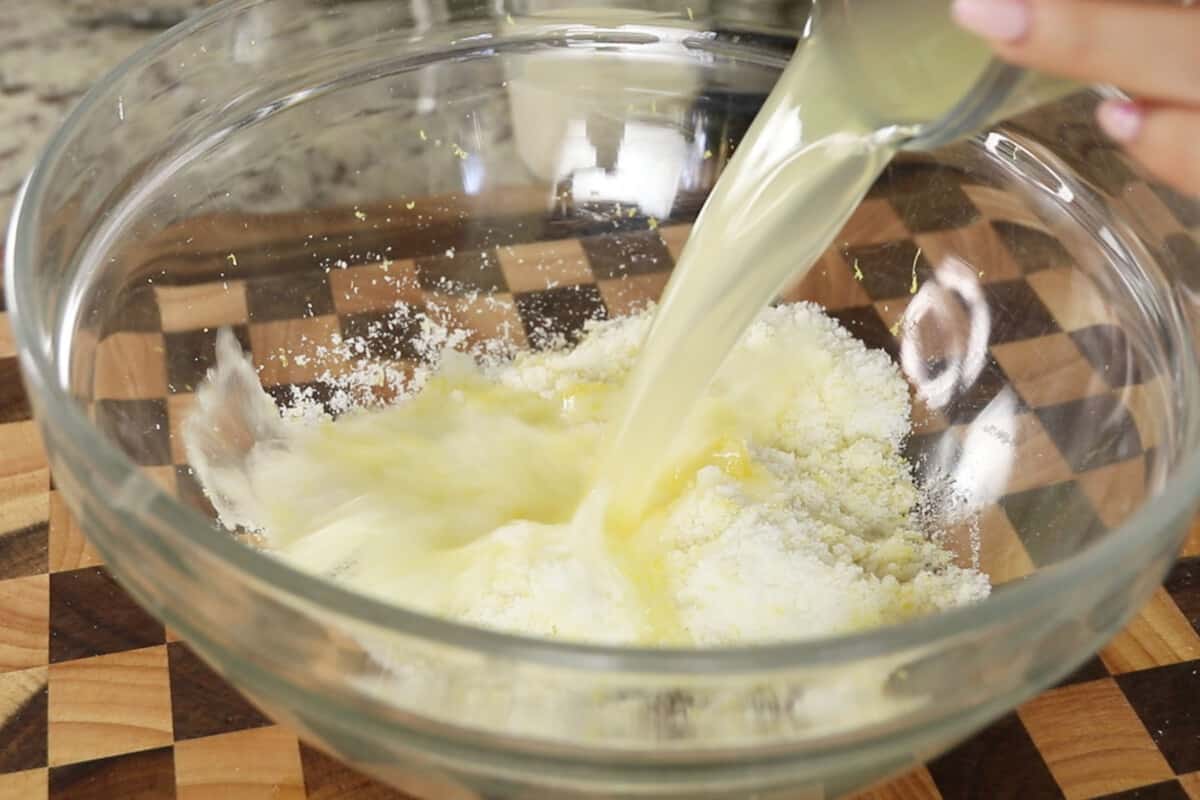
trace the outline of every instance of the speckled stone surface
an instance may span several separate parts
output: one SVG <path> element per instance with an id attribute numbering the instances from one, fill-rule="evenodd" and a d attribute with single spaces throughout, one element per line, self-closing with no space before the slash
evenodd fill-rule
<path id="1" fill-rule="evenodd" d="M 34 3 L 22 0 L 0 0 L 0 220 L 7 221 L 15 194 L 41 148 L 73 104 L 94 81 L 155 34 L 175 24 L 197 10 L 211 4 L 210 0 L 50 0 Z"/>

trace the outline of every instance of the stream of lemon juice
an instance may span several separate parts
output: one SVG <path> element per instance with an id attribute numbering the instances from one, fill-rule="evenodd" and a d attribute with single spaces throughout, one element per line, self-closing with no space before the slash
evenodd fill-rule
<path id="1" fill-rule="evenodd" d="M 948 3 L 860 0 L 817 4 L 817 16 L 713 190 L 695 224 L 658 307 L 657 314 L 625 392 L 623 414 L 619 415 L 592 494 L 605 497 L 603 525 L 611 552 L 641 592 L 656 638 L 670 641 L 676 628 L 663 587 L 661 554 L 656 553 L 653 518 L 684 490 L 696 467 L 710 462 L 724 469 L 744 469 L 744 446 L 730 448 L 728 443 L 745 441 L 740 432 L 696 424 L 690 411 L 733 347 L 761 311 L 790 283 L 799 281 L 832 241 L 901 145 L 924 123 L 942 117 L 968 92 L 991 59 L 985 46 L 952 24 Z M 596 499 L 580 507 L 594 525 Z M 1039 98 L 1025 94 L 1024 103 L 1032 106 Z M 1064 93 L 1060 85 L 1044 91 Z"/>
<path id="2" fill-rule="evenodd" d="M 912 14 L 915 4 L 861 0 L 856 4 L 829 4 L 832 10 L 800 44 L 702 210 L 669 282 L 625 395 L 625 408 L 597 480 L 608 496 L 607 523 L 615 531 L 634 529 L 647 514 L 669 502 L 678 489 L 676 462 L 669 458 L 694 399 L 700 396 L 728 353 L 755 318 L 787 284 L 800 279 L 832 241 L 917 122 L 937 118 L 961 96 L 989 59 L 986 50 L 950 22 L 947 3 L 923 3 L 924 13 Z M 709 450 L 713 459 L 728 458 L 721 445 L 730 438 L 714 430 Z M 921 42 L 922 53 L 897 53 L 896 41 Z M 850 17 L 851 6 L 863 13 Z"/>

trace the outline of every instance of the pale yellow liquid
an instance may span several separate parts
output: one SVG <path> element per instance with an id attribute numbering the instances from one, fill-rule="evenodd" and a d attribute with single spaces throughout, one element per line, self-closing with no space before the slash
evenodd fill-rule
<path id="1" fill-rule="evenodd" d="M 675 441 L 690 407 L 754 317 L 789 283 L 800 279 L 837 234 L 880 172 L 916 125 L 938 119 L 969 91 L 990 60 L 987 49 L 951 22 L 948 3 L 919 0 L 858 0 L 820 4 L 811 36 L 803 40 L 704 207 L 668 285 L 640 361 L 629 385 L 626 408 L 600 477 L 610 491 L 610 523 L 631 529 L 650 510 L 670 500 L 678 488 L 660 466 Z M 1039 78 L 1009 98 L 1010 112 L 1062 93 L 1062 87 Z"/>

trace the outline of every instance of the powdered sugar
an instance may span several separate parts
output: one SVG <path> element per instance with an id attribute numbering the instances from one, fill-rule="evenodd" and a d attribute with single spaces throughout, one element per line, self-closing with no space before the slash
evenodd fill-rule
<path id="1" fill-rule="evenodd" d="M 189 452 L 225 523 L 261 528 L 265 544 L 291 563 L 393 602 L 488 627 L 575 640 L 712 644 L 803 638 L 862 629 L 978 600 L 989 592 L 985 575 L 954 565 L 952 556 L 922 530 L 919 495 L 900 451 L 909 429 L 908 386 L 884 353 L 868 350 L 815 306 L 797 304 L 768 309 L 744 337 L 699 403 L 675 449 L 663 456 L 676 467 L 654 511 L 635 531 L 618 535 L 605 531 L 603 487 L 589 487 L 597 453 L 650 324 L 653 310 L 622 319 L 589 323 L 577 346 L 509 356 L 506 344 L 477 343 L 432 315 L 401 307 L 378 324 L 403 326 L 420 356 L 420 368 L 379 361 L 362 341 L 343 340 L 314 354 L 335 389 L 323 405 L 299 391 L 292 409 L 263 429 L 271 435 L 232 456 L 215 426 L 215 404 L 207 402 L 189 424 Z M 202 398 L 235 384 L 237 403 L 262 410 L 245 385 L 247 366 L 231 352 L 228 337 Z"/>

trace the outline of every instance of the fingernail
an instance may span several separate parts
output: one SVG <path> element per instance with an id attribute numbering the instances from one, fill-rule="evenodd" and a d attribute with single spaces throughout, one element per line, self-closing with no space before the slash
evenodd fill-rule
<path id="1" fill-rule="evenodd" d="M 1032 22 L 1032 15 L 1027 0 L 954 0 L 951 9 L 952 16 L 956 22 L 964 28 L 987 39 L 1002 42 L 1014 42 L 1022 38 L 1027 34 Z"/>
<path id="2" fill-rule="evenodd" d="M 1137 136 L 1142 126 L 1144 118 L 1143 111 L 1134 103 L 1126 101 L 1119 101 L 1109 100 L 1101 104 L 1097 111 L 1097 120 L 1102 130 L 1113 139 L 1123 143 L 1133 141 Z"/>

